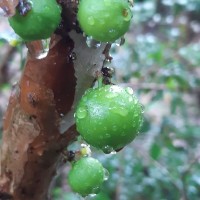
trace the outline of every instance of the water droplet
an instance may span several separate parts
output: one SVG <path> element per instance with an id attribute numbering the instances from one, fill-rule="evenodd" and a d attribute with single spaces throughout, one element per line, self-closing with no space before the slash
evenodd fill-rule
<path id="1" fill-rule="evenodd" d="M 121 136 L 123 137 L 127 135 L 126 134 L 125 132 L 121 132 Z"/>
<path id="2" fill-rule="evenodd" d="M 93 37 L 89 36 L 86 38 L 86 43 L 89 48 L 95 48 L 95 49 L 100 47 L 101 46 L 101 42 L 94 40 Z"/>
<path id="3" fill-rule="evenodd" d="M 92 189 L 92 194 L 89 195 L 95 195 L 100 192 L 100 187 L 96 187 Z"/>
<path id="4" fill-rule="evenodd" d="M 128 94 L 133 95 L 133 93 L 134 93 L 132 88 L 131 87 L 127 87 L 126 89 L 125 87 L 125 90 Z"/>
<path id="5" fill-rule="evenodd" d="M 69 56 L 70 60 L 73 60 L 71 61 L 76 60 L 77 57 L 75 52 L 72 52 Z"/>
<path id="6" fill-rule="evenodd" d="M 113 148 L 108 145 L 107 145 L 102 148 L 102 149 L 105 154 L 110 154 L 113 150 Z"/>
<path id="7" fill-rule="evenodd" d="M 112 128 L 113 131 L 117 131 L 117 126 L 115 125 L 113 125 Z"/>
<path id="8" fill-rule="evenodd" d="M 110 138 L 112 136 L 108 133 L 106 133 L 105 136 L 106 138 Z M 106 129 L 107 131 L 107 128 Z"/>
<path id="9" fill-rule="evenodd" d="M 108 170 L 104 168 L 104 181 L 108 180 L 109 176 L 109 171 Z"/>
<path id="10" fill-rule="evenodd" d="M 133 101 L 133 97 L 131 97 L 133 96 L 129 97 L 128 101 L 131 102 Z"/>
<path id="11" fill-rule="evenodd" d="M 122 13 L 125 21 L 130 21 L 132 17 L 132 13 L 130 9 L 124 9 Z"/>
<path id="12" fill-rule="evenodd" d="M 38 59 L 42 59 L 45 58 L 48 54 L 49 51 L 50 39 L 45 39 L 43 40 L 42 41 L 42 49 L 38 54 L 37 56 L 36 54 L 36 58 Z"/>
<path id="13" fill-rule="evenodd" d="M 106 94 L 106 98 L 110 99 L 114 98 L 118 96 L 118 93 L 114 93 L 113 92 Z"/>
<path id="14" fill-rule="evenodd" d="M 124 109 L 126 108 L 118 107 L 114 107 L 111 111 L 114 113 L 118 114 L 124 117 L 128 115 L 128 110 Z"/>
<path id="15" fill-rule="evenodd" d="M 89 17 L 88 18 L 88 24 L 90 25 L 94 25 L 95 23 L 95 21 L 93 17 L 91 16 Z"/>
<path id="16" fill-rule="evenodd" d="M 145 110 L 144 105 L 140 104 L 141 109 L 141 113 L 144 113 L 144 108 Z"/>
<path id="17" fill-rule="evenodd" d="M 134 117 L 138 117 L 140 115 L 137 113 L 138 112 L 134 113 Z"/>
<path id="18" fill-rule="evenodd" d="M 117 46 L 122 46 L 125 42 L 125 38 L 123 37 L 119 38 L 121 39 L 116 40 L 114 44 Z"/>
<path id="19" fill-rule="evenodd" d="M 82 119 L 86 117 L 87 115 L 87 111 L 86 107 L 81 107 L 77 110 L 76 115 L 79 119 Z"/>

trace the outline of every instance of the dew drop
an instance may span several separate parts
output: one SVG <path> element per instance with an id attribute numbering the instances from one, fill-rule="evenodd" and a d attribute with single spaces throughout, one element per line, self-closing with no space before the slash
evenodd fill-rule
<path id="1" fill-rule="evenodd" d="M 77 118 L 82 119 L 86 117 L 87 115 L 87 109 L 85 107 L 81 107 L 77 110 L 76 114 Z"/>
<path id="2" fill-rule="evenodd" d="M 132 17 L 132 13 L 130 9 L 124 9 L 122 13 L 123 16 L 125 21 L 130 21 Z"/>
<path id="3" fill-rule="evenodd" d="M 127 87 L 125 90 L 128 94 L 133 95 L 133 93 L 134 93 L 132 88 L 131 87 Z"/>
<path id="4" fill-rule="evenodd" d="M 122 108 L 118 107 L 114 107 L 111 111 L 114 113 L 118 114 L 124 117 L 128 115 L 128 110 L 124 108 L 120 107 Z"/>
<path id="5" fill-rule="evenodd" d="M 122 46 L 125 42 L 125 38 L 123 37 L 119 38 L 121 39 L 116 40 L 114 44 L 117 46 Z"/>
<path id="6" fill-rule="evenodd" d="M 128 101 L 131 102 L 133 101 L 133 97 L 132 96 L 128 98 Z"/>
<path id="7" fill-rule="evenodd" d="M 134 117 L 138 117 L 140 115 L 137 113 L 138 112 L 134 113 Z"/>
<path id="8" fill-rule="evenodd" d="M 104 168 L 104 181 L 108 180 L 109 176 L 109 171 L 108 170 Z"/>
<path id="9" fill-rule="evenodd" d="M 88 18 L 88 24 L 90 25 L 94 25 L 95 23 L 95 21 L 93 17 L 91 16 L 89 17 Z"/>
<path id="10" fill-rule="evenodd" d="M 110 99 L 114 98 L 118 96 L 118 93 L 114 93 L 113 92 L 106 94 L 106 98 Z"/>
<path id="11" fill-rule="evenodd" d="M 95 48 L 95 49 L 100 47 L 101 46 L 101 42 L 94 40 L 93 37 L 89 36 L 86 38 L 86 43 L 89 48 Z"/>
<path id="12" fill-rule="evenodd" d="M 121 136 L 123 137 L 127 135 L 126 134 L 125 132 L 121 132 Z"/>
<path id="13" fill-rule="evenodd" d="M 76 54 L 77 53 L 73 52 L 69 55 L 69 59 L 72 60 L 76 60 L 77 58 Z"/>
<path id="14" fill-rule="evenodd" d="M 100 192 L 100 187 L 94 187 L 92 190 L 92 194 L 89 195 L 95 195 Z"/>
<path id="15" fill-rule="evenodd" d="M 110 138 L 112 136 L 108 133 L 106 134 L 105 135 L 106 138 Z M 107 128 L 106 129 L 107 131 Z"/>
<path id="16" fill-rule="evenodd" d="M 61 112 L 60 117 L 64 117 L 64 114 L 62 113 Z"/>
<path id="17" fill-rule="evenodd" d="M 113 131 L 117 131 L 117 126 L 115 125 L 113 125 L 112 128 Z"/>
<path id="18" fill-rule="evenodd" d="M 141 113 L 144 113 L 144 108 L 145 110 L 144 105 L 140 104 L 141 109 Z"/>
<path id="19" fill-rule="evenodd" d="M 38 54 L 37 56 L 36 54 L 36 59 L 41 59 L 45 58 L 48 54 L 49 51 L 50 39 L 46 39 L 42 40 L 42 49 Z"/>
<path id="20" fill-rule="evenodd" d="M 107 145 L 102 148 L 102 149 L 105 154 L 111 154 L 109 153 L 113 152 L 113 148 L 108 145 Z"/>

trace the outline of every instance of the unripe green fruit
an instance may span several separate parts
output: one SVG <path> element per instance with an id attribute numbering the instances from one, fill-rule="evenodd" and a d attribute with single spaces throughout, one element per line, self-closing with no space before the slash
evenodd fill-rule
<path id="1" fill-rule="evenodd" d="M 74 192 L 76 192 L 82 195 L 82 196 L 86 196 L 90 194 L 98 193 L 101 186 L 104 180 L 104 169 L 101 163 L 97 160 L 93 158 L 89 157 L 84 157 L 77 161 L 76 161 L 69 173 L 69 177 L 68 178 L 69 184 Z"/>
<path id="2" fill-rule="evenodd" d="M 20 15 L 18 11 L 16 11 L 16 14 L 12 17 L 9 20 L 10 25 L 19 36 L 26 41 L 38 40 L 43 39 L 49 38 L 51 35 L 55 30 L 59 24 L 61 20 L 61 7 L 57 4 L 56 0 L 31 0 L 30 3 L 32 8 L 31 9 L 25 16 Z"/>
<path id="3" fill-rule="evenodd" d="M 76 110 L 75 117 L 77 129 L 86 142 L 91 145 L 98 148 L 103 150 L 105 153 L 109 153 L 114 150 L 118 150 L 122 148 L 126 145 L 130 143 L 137 135 L 142 123 L 142 113 L 143 111 L 141 105 L 133 94 L 133 90 L 130 88 L 124 88 L 114 85 L 107 85 L 102 87 L 94 89 L 88 89 L 81 99 L 78 105 Z"/>
<path id="4" fill-rule="evenodd" d="M 78 10 L 78 14 L 77 15 L 80 26 L 85 33 L 86 35 L 91 36 L 96 40 L 104 42 L 112 42 L 123 36 L 128 30 L 129 28 L 132 15 L 130 8 L 130 6 L 127 0 L 81 0 L 79 4 Z"/>

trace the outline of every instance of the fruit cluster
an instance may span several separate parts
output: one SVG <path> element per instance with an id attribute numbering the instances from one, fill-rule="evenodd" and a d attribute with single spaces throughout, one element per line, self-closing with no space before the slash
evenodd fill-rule
<path id="1" fill-rule="evenodd" d="M 126 0 L 80 0 L 78 6 L 77 19 L 79 23 L 80 27 L 85 34 L 89 36 L 98 41 L 105 42 L 113 42 L 125 34 L 129 28 L 132 15 L 130 8 L 130 3 Z M 9 22 L 11 26 L 14 30 L 23 40 L 28 41 L 44 39 L 49 38 L 59 25 L 61 21 L 61 15 L 62 9 L 56 0 L 20 0 L 17 8 L 16 13 L 13 17 L 9 18 Z"/>
<path id="2" fill-rule="evenodd" d="M 130 87 L 124 88 L 113 84 L 104 85 L 101 77 L 99 77 L 99 86 L 96 88 L 90 88 L 85 92 L 76 108 L 75 117 L 77 129 L 84 140 L 90 145 L 102 150 L 105 153 L 110 153 L 118 151 L 131 142 L 137 135 L 142 124 L 142 117 L 143 109 L 137 98 L 133 95 L 133 91 Z M 90 157 L 84 157 L 74 163 L 69 175 L 69 183 L 74 191 L 84 196 L 99 192 L 99 189 L 103 183 L 105 174 L 102 166 L 98 161 Z"/>

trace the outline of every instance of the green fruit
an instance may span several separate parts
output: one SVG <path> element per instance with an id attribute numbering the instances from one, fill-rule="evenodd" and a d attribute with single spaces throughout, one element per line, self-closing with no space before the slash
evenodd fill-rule
<path id="1" fill-rule="evenodd" d="M 106 153 L 110 153 L 111 151 L 120 149 L 131 142 L 137 135 L 142 123 L 142 113 L 143 111 L 141 105 L 133 94 L 133 90 L 130 88 L 124 88 L 114 85 L 107 85 L 99 88 L 93 89 L 88 89 L 81 99 L 78 105 L 76 110 L 75 117 L 77 129 L 86 142 L 91 145 L 98 148 L 103 150 Z"/>
<path id="2" fill-rule="evenodd" d="M 69 184 L 74 192 L 76 192 L 82 195 L 82 196 L 86 196 L 90 194 L 98 193 L 101 186 L 104 180 L 104 169 L 101 163 L 97 160 L 93 158 L 89 157 L 84 157 L 77 161 L 76 161 L 69 173 L 69 177 L 68 178 Z"/>
<path id="3" fill-rule="evenodd" d="M 127 0 L 81 0 L 78 9 L 78 13 L 77 15 L 80 26 L 85 33 L 86 35 L 91 36 L 96 40 L 104 42 L 112 42 L 123 36 L 128 30 L 129 28 L 132 15 L 130 8 L 130 6 Z"/>
<path id="4" fill-rule="evenodd" d="M 29 1 L 31 5 L 31 10 L 24 16 L 20 15 L 18 11 L 16 11 L 16 14 L 12 17 L 9 20 L 10 25 L 19 36 L 26 41 L 38 40 L 43 39 L 49 38 L 51 35 L 55 30 L 59 24 L 61 20 L 61 7 L 57 4 L 56 0 L 31 0 L 33 1 Z"/>

